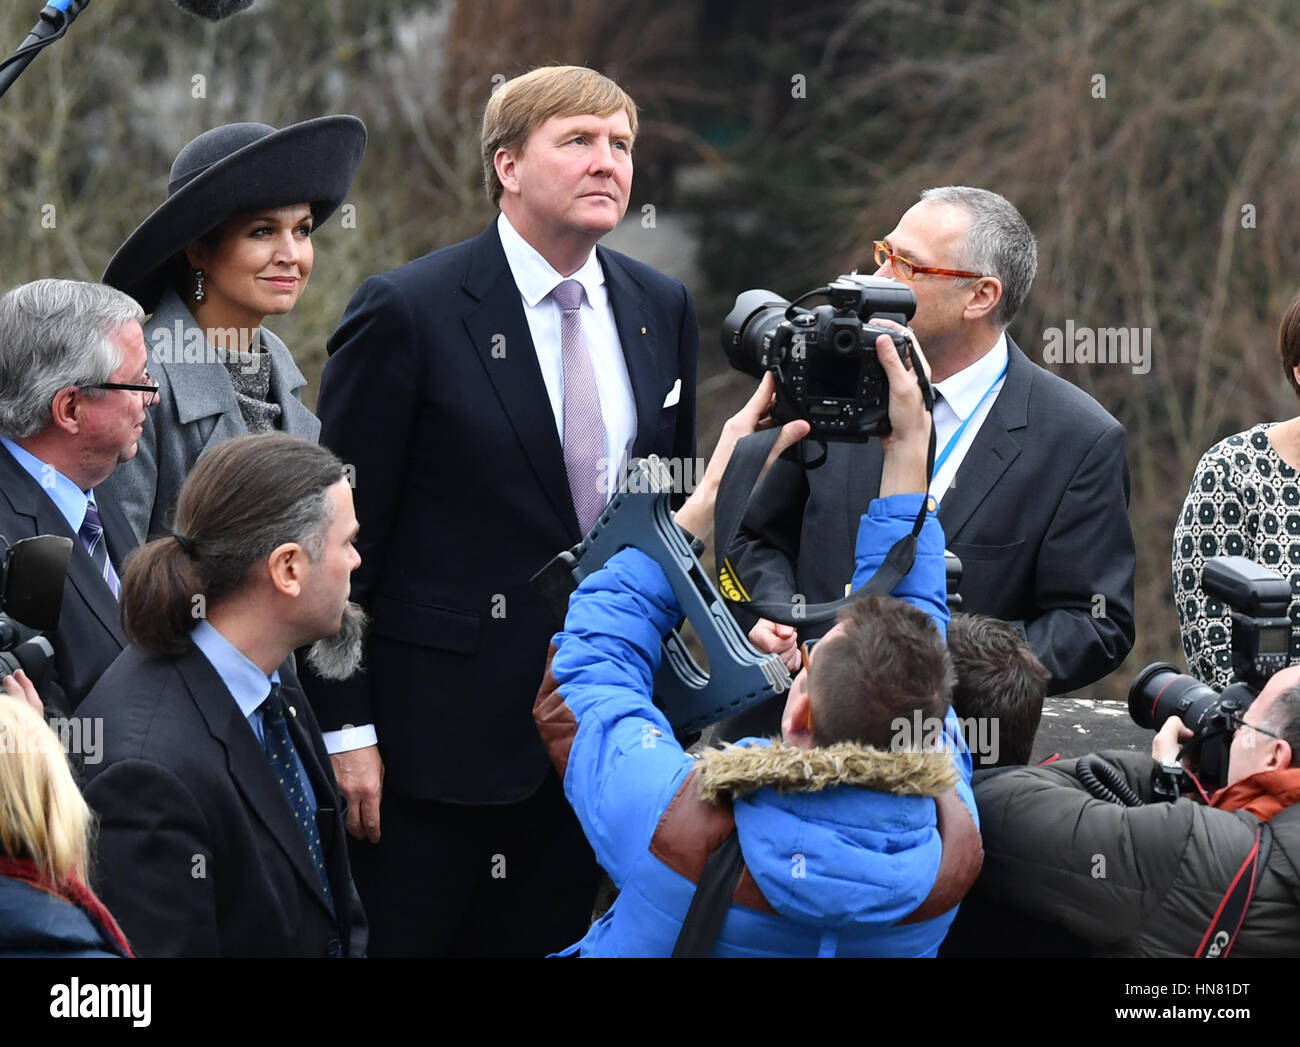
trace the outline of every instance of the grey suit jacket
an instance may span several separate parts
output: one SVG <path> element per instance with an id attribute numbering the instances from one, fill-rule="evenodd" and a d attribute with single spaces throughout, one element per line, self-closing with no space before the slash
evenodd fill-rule
<path id="1" fill-rule="evenodd" d="M 167 290 L 144 330 L 150 373 L 160 386 L 160 402 L 149 410 L 134 458 L 118 466 L 104 486 L 116 497 L 140 543 L 169 532 L 180 488 L 200 455 L 224 440 L 248 433 L 226 367 L 211 354 L 201 329 L 175 291 Z M 301 402 L 300 391 L 307 383 L 281 339 L 262 327 L 261 340 L 271 354 L 270 398 L 282 408 L 281 431 L 317 442 L 321 423 Z"/>

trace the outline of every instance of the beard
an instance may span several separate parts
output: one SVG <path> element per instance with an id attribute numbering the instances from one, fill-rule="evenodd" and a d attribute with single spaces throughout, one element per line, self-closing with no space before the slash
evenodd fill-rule
<path id="1" fill-rule="evenodd" d="M 345 680 L 357 672 L 362 661 L 364 636 L 368 617 L 359 605 L 349 601 L 344 608 L 341 628 L 335 635 L 319 639 L 309 647 L 306 657 L 307 663 L 320 677 L 330 680 Z"/>

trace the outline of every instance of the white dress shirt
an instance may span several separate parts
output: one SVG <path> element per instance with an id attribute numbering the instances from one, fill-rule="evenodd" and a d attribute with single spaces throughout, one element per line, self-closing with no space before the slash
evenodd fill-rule
<path id="1" fill-rule="evenodd" d="M 936 461 L 963 422 L 969 417 L 969 422 L 941 468 L 937 468 L 929 488 L 930 494 L 941 504 L 943 496 L 952 485 L 957 472 L 1005 382 L 1005 370 L 1009 357 L 1006 335 L 1002 333 L 992 348 L 982 358 L 933 386 L 943 397 L 936 400 L 933 414 L 936 437 Z"/>
<path id="2" fill-rule="evenodd" d="M 586 293 L 581 311 L 581 323 L 596 380 L 606 435 L 606 499 L 614 493 L 636 434 L 636 405 L 603 274 L 594 248 L 581 268 L 567 278 L 558 273 L 537 251 L 520 236 L 503 213 L 498 217 L 498 230 L 505 256 L 521 298 L 528 325 L 555 419 L 557 432 L 563 442 L 563 371 L 561 351 L 561 308 L 549 295 L 565 278 L 580 281 Z"/>

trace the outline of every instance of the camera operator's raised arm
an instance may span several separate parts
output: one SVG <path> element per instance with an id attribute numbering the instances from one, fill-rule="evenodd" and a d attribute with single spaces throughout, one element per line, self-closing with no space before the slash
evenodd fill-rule
<path id="1" fill-rule="evenodd" d="M 718 489 L 738 441 L 742 438 L 774 425 L 770 413 L 775 393 L 773 375 L 768 372 L 746 405 L 725 423 L 714 451 L 699 484 L 675 515 L 677 523 L 695 537 L 703 539 L 711 532 Z M 807 435 L 810 427 L 806 421 L 794 420 L 786 424 L 768 456 L 763 472 L 767 470 L 780 454 Z"/>
<path id="2" fill-rule="evenodd" d="M 888 378 L 890 434 L 880 437 L 884 455 L 879 497 L 886 497 L 894 494 L 925 493 L 928 487 L 927 457 L 932 419 L 925 407 L 920 384 L 910 370 L 910 363 L 900 358 L 890 338 L 881 334 L 876 341 L 877 356 Z M 929 365 L 910 331 L 913 351 L 929 375 Z M 887 320 L 876 320 L 877 323 L 899 326 Z"/>

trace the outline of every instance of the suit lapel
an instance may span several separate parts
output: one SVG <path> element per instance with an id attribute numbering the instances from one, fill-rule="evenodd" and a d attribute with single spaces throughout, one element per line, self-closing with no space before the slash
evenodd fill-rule
<path id="1" fill-rule="evenodd" d="M 938 515 L 946 538 L 951 542 L 1021 451 L 1020 439 L 1012 434 L 1026 425 L 1028 395 L 1033 374 L 1028 361 L 1008 335 L 1007 339 L 1009 358 L 1006 380 L 956 473 L 952 487 L 942 497 Z"/>
<path id="2" fill-rule="evenodd" d="M 666 359 L 676 362 L 676 352 L 658 352 L 661 333 L 656 328 L 646 306 L 644 289 L 609 252 L 597 246 L 597 255 L 605 276 L 610 302 L 636 405 L 637 425 L 630 458 L 643 457 L 648 453 L 656 431 L 663 383 L 658 380 L 659 360 Z"/>
<path id="3" fill-rule="evenodd" d="M 120 579 L 124 572 L 126 558 L 138 545 L 133 530 L 116 500 L 107 489 L 95 491 L 95 499 L 103 527 L 107 551 Z"/>
<path id="4" fill-rule="evenodd" d="M 855 546 L 861 516 L 866 512 L 870 502 L 878 496 L 883 468 L 883 452 L 878 439 L 871 439 L 865 443 L 848 446 L 843 456 L 847 464 L 847 506 L 848 547 L 851 551 Z M 829 458 L 823 469 L 833 469 L 836 458 Z M 828 455 L 835 455 L 836 444 L 829 444 Z M 831 472 L 832 490 L 836 489 L 835 474 Z M 828 548 L 841 548 L 837 545 Z"/>
<path id="5" fill-rule="evenodd" d="M 1027 359 L 1008 335 L 1009 360 L 1006 380 L 956 473 L 953 484 L 942 498 L 938 514 L 946 539 L 952 541 L 1021 451 L 1021 443 L 1013 433 L 1025 427 L 1032 369 Z M 883 452 L 877 439 L 849 450 L 847 518 L 850 536 L 856 536 L 859 517 L 878 494 L 883 465 Z"/>
<path id="6" fill-rule="evenodd" d="M 476 301 L 463 318 L 465 328 L 528 460 L 551 505 L 570 534 L 577 537 L 580 530 L 572 502 L 560 439 L 519 293 L 508 266 L 495 224 L 475 240 L 463 290 Z"/>
<path id="7" fill-rule="evenodd" d="M 197 647 L 193 646 L 175 663 L 211 733 L 226 749 L 228 770 L 256 820 L 261 822 L 312 895 L 328 910 L 329 905 L 301 831 L 295 821 L 287 800 L 263 749 L 220 676 Z M 308 756 L 310 745 L 300 750 L 305 765 L 310 767 Z M 291 729 L 296 746 L 302 733 Z"/>
<path id="8" fill-rule="evenodd" d="M 108 585 L 94 564 L 80 539 L 71 529 L 62 513 L 34 479 L 22 468 L 5 447 L 0 444 L 0 487 L 15 513 L 31 519 L 33 534 L 50 534 L 73 539 L 73 547 L 66 578 L 120 648 L 125 648 L 125 640 L 120 628 L 118 604 Z M 115 538 L 108 546 L 111 555 L 115 547 L 129 551 L 130 547 L 122 536 L 131 536 L 131 531 L 114 500 L 108 497 L 109 513 Z M 110 520 L 104 520 L 106 539 L 109 533 Z"/>

